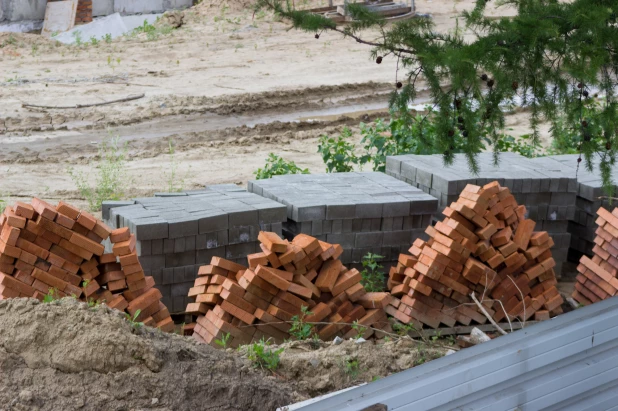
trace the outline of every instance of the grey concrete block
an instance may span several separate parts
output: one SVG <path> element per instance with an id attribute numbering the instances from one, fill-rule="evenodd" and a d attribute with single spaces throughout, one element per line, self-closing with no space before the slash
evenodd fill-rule
<path id="1" fill-rule="evenodd" d="M 348 233 L 353 232 L 355 222 L 359 221 L 361 220 L 343 220 L 342 225 L 342 233 Z"/>
<path id="2" fill-rule="evenodd" d="M 324 220 L 326 217 L 326 205 L 314 205 L 298 206 L 294 205 L 292 209 L 292 213 L 291 218 L 296 221 L 303 221 Z"/>
<path id="3" fill-rule="evenodd" d="M 179 238 L 176 238 L 174 241 L 174 253 L 181 253 L 185 251 L 185 238 L 183 237 Z"/>
<path id="4" fill-rule="evenodd" d="M 198 234 L 198 221 L 192 216 L 168 220 L 169 230 L 169 238 L 174 239 Z"/>
<path id="5" fill-rule="evenodd" d="M 408 245 L 409 248 L 412 244 L 411 239 L 411 230 L 402 230 L 400 231 L 392 231 L 383 233 L 383 240 L 382 245 L 387 246 L 397 245 L 404 244 Z"/>
<path id="6" fill-rule="evenodd" d="M 221 212 L 214 213 L 210 213 L 208 216 L 204 215 L 200 215 L 198 222 L 198 230 L 200 234 L 210 233 L 228 229 L 228 214 Z"/>
<path id="7" fill-rule="evenodd" d="M 322 220 L 315 220 L 311 222 L 311 235 L 314 236 L 322 235 L 323 234 L 322 229 Z"/>
<path id="8" fill-rule="evenodd" d="M 248 243 L 244 244 L 235 244 L 229 245 L 225 247 L 226 251 L 225 258 L 227 259 L 244 258 L 249 254 L 254 253 L 255 247 L 254 243 Z M 246 266 L 246 259 L 245 264 Z"/>
<path id="9" fill-rule="evenodd" d="M 139 240 L 148 240 L 168 238 L 169 236 L 169 230 L 168 222 L 158 217 L 150 217 L 148 218 L 142 218 L 132 219 L 128 225 L 132 233 L 134 233 Z"/>
<path id="10" fill-rule="evenodd" d="M 401 217 L 405 216 L 410 215 L 410 202 L 406 200 L 399 201 L 394 201 L 383 204 L 382 217 Z"/>
<path id="11" fill-rule="evenodd" d="M 152 255 L 156 255 L 163 254 L 163 241 L 165 240 L 159 239 L 154 239 L 156 240 L 151 240 L 151 253 Z"/>
<path id="12" fill-rule="evenodd" d="M 356 233 L 355 244 L 355 248 L 370 247 L 378 247 L 382 245 L 383 241 L 384 233 L 382 232 L 369 232 L 365 233 Z"/>
<path id="13" fill-rule="evenodd" d="M 381 218 L 383 214 L 383 204 L 377 202 L 375 203 L 361 203 L 356 205 L 354 217 L 358 219 L 359 218 Z"/>
<path id="14" fill-rule="evenodd" d="M 200 265 L 205 265 L 210 263 L 212 257 L 218 257 L 225 258 L 226 253 L 225 246 L 220 247 L 202 250 L 197 250 L 195 254 L 196 256 L 195 260 L 195 264 Z"/>
<path id="15" fill-rule="evenodd" d="M 196 236 L 190 236 L 185 238 L 185 250 L 188 251 L 192 251 L 196 250 Z"/>
<path id="16" fill-rule="evenodd" d="M 175 240 L 171 239 L 164 239 L 163 242 L 163 253 L 166 254 L 170 254 L 174 252 L 174 246 Z"/>
<path id="17" fill-rule="evenodd" d="M 259 221 L 258 216 L 259 215 L 258 210 L 238 210 L 236 211 L 230 211 L 228 219 L 229 223 L 229 227 L 239 227 L 252 225 L 256 226 L 259 225 Z"/>
<path id="18" fill-rule="evenodd" d="M 170 284 L 174 283 L 174 278 L 173 274 L 174 272 L 174 268 L 164 268 L 161 273 L 162 277 L 162 283 L 160 284 Z"/>
<path id="19" fill-rule="evenodd" d="M 151 255 L 152 247 L 151 248 L 152 243 L 151 240 L 145 240 L 143 241 L 137 241 L 136 244 L 136 248 L 138 256 L 147 256 Z"/>
<path id="20" fill-rule="evenodd" d="M 335 244 L 340 244 L 344 248 L 351 248 L 355 247 L 356 233 L 347 233 L 343 234 L 328 234 L 326 240 L 328 243 Z"/>
<path id="21" fill-rule="evenodd" d="M 131 205 L 135 205 L 135 201 L 131 200 L 117 201 L 109 200 L 102 202 L 102 220 L 106 220 L 110 219 L 110 210 L 113 208 L 122 207 Z"/>
<path id="22" fill-rule="evenodd" d="M 187 252 L 178 253 L 170 254 L 165 254 L 165 267 L 177 267 L 196 264 L 196 251 L 189 251 Z"/>
<path id="23" fill-rule="evenodd" d="M 235 227 L 228 229 L 228 244 L 234 244 L 252 242 L 257 240 L 259 232 L 254 225 L 250 225 L 252 226 Z"/>

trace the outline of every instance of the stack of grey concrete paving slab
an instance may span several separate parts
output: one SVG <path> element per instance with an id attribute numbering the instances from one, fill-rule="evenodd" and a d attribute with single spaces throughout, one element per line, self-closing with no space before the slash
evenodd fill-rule
<path id="1" fill-rule="evenodd" d="M 415 186 L 439 199 L 440 210 L 454 202 L 467 184 L 483 185 L 492 181 L 497 181 L 503 186 L 508 187 L 519 203 L 526 206 L 529 218 L 537 222 L 536 230 L 549 232 L 555 243 L 552 253 L 557 265 L 555 269 L 557 276 L 561 275 L 562 264 L 567 259 L 570 237 L 568 230 L 568 221 L 575 217 L 577 180 L 573 169 L 558 162 L 545 157 L 530 159 L 515 153 L 500 153 L 498 165 L 494 165 L 493 153 L 480 153 L 476 159 L 481 171 L 476 175 L 471 172 L 466 157 L 462 154 L 457 154 L 452 166 L 444 166 L 442 155 L 406 155 L 387 157 L 385 173 Z"/>
<path id="2" fill-rule="evenodd" d="M 248 191 L 279 202 L 287 206 L 287 221 L 283 226 L 284 235 L 289 238 L 301 233 L 311 235 L 323 241 L 340 244 L 344 250 L 341 260 L 344 264 L 360 263 L 363 256 L 370 252 L 383 256 L 385 265 L 397 260 L 400 253 L 408 250 L 415 239 L 423 236 L 425 228 L 429 225 L 438 205 L 437 200 L 418 189 L 382 173 L 372 172 L 351 172 L 307 175 L 302 174 L 279 176 L 265 180 L 248 181 Z"/>
<path id="3" fill-rule="evenodd" d="M 286 207 L 276 202 L 248 192 L 242 188 L 231 184 L 211 186 L 204 189 L 179 193 L 163 193 L 147 198 L 138 198 L 128 202 L 106 202 L 103 206 L 103 219 L 113 228 L 128 226 L 136 236 L 140 261 L 147 275 L 152 275 L 163 296 L 163 301 L 173 313 L 183 312 L 188 302 L 188 289 L 193 286 L 199 267 L 208 264 L 213 256 L 222 257 L 246 266 L 246 255 L 261 251 L 257 238 L 260 230 L 270 231 L 281 234 L 282 224 L 286 219 Z"/>
<path id="4" fill-rule="evenodd" d="M 580 257 L 584 254 L 593 257 L 592 249 L 594 245 L 595 233 L 597 226 L 596 222 L 597 217 L 596 212 L 601 206 L 611 211 L 617 206 L 616 201 L 611 202 L 606 198 L 607 194 L 603 189 L 601 175 L 599 168 L 600 158 L 595 155 L 592 163 L 593 167 L 592 171 L 587 169 L 584 161 L 577 164 L 578 154 L 568 155 L 549 156 L 549 158 L 558 162 L 576 171 L 578 184 L 575 216 L 569 223 L 569 231 L 571 235 L 570 261 L 578 262 Z M 618 192 L 618 170 L 613 169 L 612 180 L 614 184 L 614 192 Z"/>

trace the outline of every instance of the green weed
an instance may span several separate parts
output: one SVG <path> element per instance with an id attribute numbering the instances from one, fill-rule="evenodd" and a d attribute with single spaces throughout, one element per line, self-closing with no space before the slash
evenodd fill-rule
<path id="1" fill-rule="evenodd" d="M 103 201 L 110 200 L 121 200 L 127 187 L 126 167 L 127 145 L 121 146 L 120 142 L 118 137 L 104 140 L 99 147 L 99 160 L 96 167 L 96 171 L 92 170 L 85 174 L 70 167 L 68 171 L 82 196 L 87 200 L 91 211 L 99 211 Z M 91 174 L 95 174 L 93 186 L 87 179 Z"/>
<path id="2" fill-rule="evenodd" d="M 261 179 L 267 179 L 277 175 L 296 174 L 309 174 L 309 170 L 300 168 L 292 161 L 286 161 L 281 157 L 272 153 L 270 153 L 264 167 L 257 170 L 254 174 L 258 180 Z"/>
<path id="3" fill-rule="evenodd" d="M 280 360 L 280 354 L 285 350 L 281 348 L 274 350 L 269 347 L 270 343 L 263 339 L 259 342 L 253 343 L 247 347 L 247 357 L 256 368 L 267 369 L 273 371 L 279 366 Z"/>
<path id="4" fill-rule="evenodd" d="M 362 258 L 363 269 L 361 272 L 362 278 L 361 282 L 362 284 L 368 292 L 377 292 L 384 291 L 385 283 L 385 273 L 380 270 L 384 267 L 377 262 L 384 257 L 377 254 L 369 253 Z"/>

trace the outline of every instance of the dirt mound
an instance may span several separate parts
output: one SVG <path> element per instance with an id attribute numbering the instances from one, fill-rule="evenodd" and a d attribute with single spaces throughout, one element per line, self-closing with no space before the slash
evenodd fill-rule
<path id="1" fill-rule="evenodd" d="M 253 10 L 255 0 L 202 0 L 201 2 L 189 10 L 201 15 L 207 14 L 211 14 L 215 11 L 220 11 L 224 9 L 227 11 L 236 12 L 246 10 Z"/>
<path id="2" fill-rule="evenodd" d="M 378 379 L 413 367 L 443 356 L 448 350 L 448 346 L 430 341 L 426 343 L 407 339 L 395 340 L 371 340 L 358 344 L 349 339 L 336 346 L 331 342 L 312 341 L 295 341 L 272 347 L 283 348 L 280 365 L 276 373 L 295 386 L 298 391 L 313 397 Z"/>
<path id="3" fill-rule="evenodd" d="M 0 300 L 0 404 L 19 410 L 101 410 L 116 410 L 138 408 L 165 410 L 215 409 L 220 410 L 270 410 L 302 399 L 288 384 L 257 373 L 240 360 L 205 345 L 199 345 L 184 337 L 163 333 L 148 327 L 134 328 L 124 318 L 123 314 L 103 306 L 93 307 L 70 298 L 46 304 L 32 299 Z"/>

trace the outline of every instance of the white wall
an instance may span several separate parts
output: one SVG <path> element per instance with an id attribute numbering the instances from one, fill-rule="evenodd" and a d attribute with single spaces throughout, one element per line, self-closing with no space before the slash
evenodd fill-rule
<path id="1" fill-rule="evenodd" d="M 93 16 L 103 16 L 118 12 L 122 14 L 140 14 L 157 13 L 176 8 L 184 8 L 192 6 L 194 0 L 93 0 Z M 11 21 L 32 20 L 43 20 L 44 18 L 47 0 L 0 0 L 0 21 L 5 20 Z"/>

